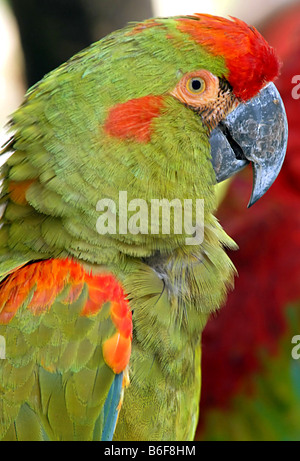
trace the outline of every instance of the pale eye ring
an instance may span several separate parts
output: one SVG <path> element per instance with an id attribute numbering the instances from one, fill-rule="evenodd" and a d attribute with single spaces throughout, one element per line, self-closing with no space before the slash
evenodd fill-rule
<path id="1" fill-rule="evenodd" d="M 193 94 L 200 94 L 205 90 L 206 86 L 205 81 L 203 78 L 199 77 L 191 77 L 187 82 L 186 86 L 188 91 Z"/>

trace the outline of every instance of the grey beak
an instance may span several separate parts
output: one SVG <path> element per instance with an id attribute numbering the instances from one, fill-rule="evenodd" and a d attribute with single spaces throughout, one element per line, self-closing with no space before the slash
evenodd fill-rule
<path id="1" fill-rule="evenodd" d="M 246 103 L 242 103 L 224 120 L 212 131 L 210 139 L 212 162 L 216 175 L 217 182 L 223 181 L 245 167 L 248 163 L 252 163 L 253 171 L 253 188 L 248 207 L 252 206 L 270 187 L 278 176 L 284 160 L 287 146 L 288 132 L 287 118 L 282 100 L 278 91 L 273 83 L 269 83 L 257 96 Z"/>

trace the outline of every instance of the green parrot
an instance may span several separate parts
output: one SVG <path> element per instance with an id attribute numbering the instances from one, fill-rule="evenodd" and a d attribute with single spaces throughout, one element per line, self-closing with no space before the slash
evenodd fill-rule
<path id="1" fill-rule="evenodd" d="M 287 138 L 287 125 L 283 104 L 273 82 L 278 73 L 279 65 L 274 51 L 256 30 L 239 20 L 198 14 L 184 17 L 158 18 L 131 24 L 92 45 L 46 76 L 28 91 L 22 105 L 12 116 L 10 126 L 11 136 L 2 150 L 8 157 L 2 168 L 3 187 L 1 196 L 3 211 L 0 233 L 0 334 L 5 343 L 5 356 L 0 361 L 0 440 L 192 440 L 197 426 L 201 379 L 201 333 L 209 315 L 221 306 L 233 281 L 235 269 L 224 249 L 236 247 L 214 216 L 217 202 L 216 185 L 250 163 L 254 166 L 254 183 L 250 203 L 254 203 L 270 186 L 278 174 L 284 158 Z"/>

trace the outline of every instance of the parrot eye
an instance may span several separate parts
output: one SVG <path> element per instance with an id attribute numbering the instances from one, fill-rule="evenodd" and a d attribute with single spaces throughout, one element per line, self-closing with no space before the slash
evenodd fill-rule
<path id="1" fill-rule="evenodd" d="M 199 77 L 192 77 L 194 78 L 190 78 L 187 82 L 187 90 L 191 92 L 193 94 L 199 94 L 203 92 L 205 90 L 206 86 L 205 81 L 203 78 Z"/>
<path id="2" fill-rule="evenodd" d="M 210 72 L 204 69 L 184 74 L 174 89 L 169 93 L 188 106 L 198 108 L 217 99 L 220 83 L 218 78 Z"/>

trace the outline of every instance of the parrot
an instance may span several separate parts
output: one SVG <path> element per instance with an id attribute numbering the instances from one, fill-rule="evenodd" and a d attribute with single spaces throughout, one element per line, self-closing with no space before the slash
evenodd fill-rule
<path id="1" fill-rule="evenodd" d="M 28 90 L 22 104 L 12 115 L 9 124 L 10 135 L 2 150 L 3 156 L 1 201 L 3 209 L 0 233 L 0 334 L 5 341 L 5 359 L 0 361 L 0 440 L 160 441 L 193 440 L 198 421 L 201 380 L 201 334 L 210 314 L 221 307 L 234 282 L 235 269 L 225 250 L 237 246 L 215 217 L 218 184 L 250 164 L 253 170 L 253 186 L 249 205 L 253 205 L 275 181 L 284 160 L 287 140 L 287 119 L 280 95 L 273 82 L 278 75 L 280 63 L 274 50 L 255 28 L 236 18 L 226 18 L 199 13 L 194 15 L 152 19 L 128 24 L 75 55 Z M 200 224 L 195 206 L 186 213 L 195 225 L 178 229 L 186 215 L 175 220 L 175 205 L 188 199 L 194 205 L 199 198 L 203 204 Z M 164 228 L 165 218 L 159 214 L 154 223 L 147 218 L 155 201 L 164 201 L 174 208 L 169 230 Z"/>
<path id="2" fill-rule="evenodd" d="M 217 214 L 225 229 L 239 245 L 239 252 L 228 252 L 238 272 L 234 291 L 230 292 L 226 303 L 216 316 L 210 318 L 202 335 L 202 366 L 203 378 L 200 403 L 201 409 L 196 440 L 228 440 L 265 441 L 300 440 L 300 367 L 298 342 L 300 330 L 300 269 L 298 255 L 300 250 L 299 191 L 300 172 L 299 155 L 300 150 L 299 129 L 299 71 L 298 64 L 300 56 L 300 5 L 296 3 L 281 8 L 261 23 L 260 28 L 268 41 L 275 49 L 283 64 L 280 75 L 276 83 L 285 105 L 289 122 L 289 135 L 286 157 L 280 174 L 274 185 L 257 205 L 244 213 L 241 204 L 248 194 L 251 180 L 246 169 L 233 179 Z"/>

